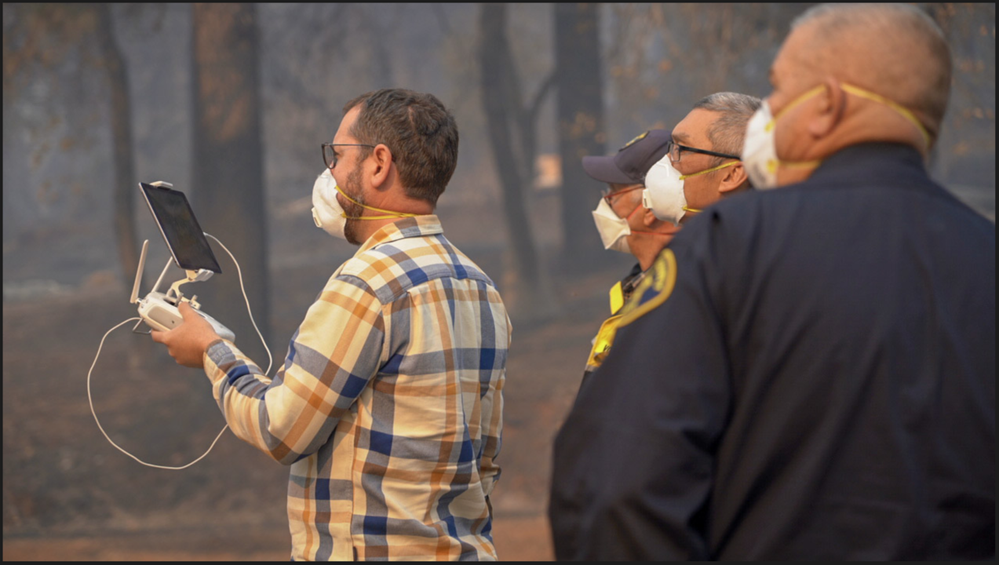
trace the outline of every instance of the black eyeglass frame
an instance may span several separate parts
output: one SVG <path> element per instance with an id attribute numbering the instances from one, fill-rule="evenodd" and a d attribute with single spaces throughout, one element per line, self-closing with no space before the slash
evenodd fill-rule
<path id="1" fill-rule="evenodd" d="M 681 160 L 681 151 L 686 151 L 708 155 L 723 158 L 741 160 L 741 157 L 723 153 L 700 149 L 682 145 L 674 142 L 671 140 L 667 140 L 666 145 L 668 154 L 672 163 L 679 163 Z M 674 160 L 673 155 L 675 151 L 676 157 Z"/>
<path id="2" fill-rule="evenodd" d="M 339 146 L 353 146 L 374 148 L 377 145 L 365 144 L 337 143 L 323 143 L 321 145 L 324 162 L 328 168 L 332 170 L 336 165 L 338 161 L 338 157 L 336 153 L 332 148 Z M 327 147 L 331 148 L 330 154 L 332 155 L 332 163 L 330 163 L 330 158 L 328 158 L 326 149 Z"/>

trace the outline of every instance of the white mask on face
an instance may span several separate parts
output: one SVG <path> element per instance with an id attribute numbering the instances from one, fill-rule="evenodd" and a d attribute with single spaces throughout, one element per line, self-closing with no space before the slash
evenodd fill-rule
<path id="1" fill-rule="evenodd" d="M 346 220 L 345 212 L 336 198 L 336 181 L 327 167 L 318 177 L 314 184 L 312 199 L 313 203 L 312 213 L 316 226 L 323 229 L 332 236 L 342 239 L 346 239 L 344 231 Z"/>
<path id="2" fill-rule="evenodd" d="M 601 198 L 597 208 L 592 212 L 595 223 L 605 249 L 610 249 L 624 253 L 630 253 L 627 237 L 631 232 L 627 219 L 621 218 L 616 214 L 605 199 Z"/>
<path id="3" fill-rule="evenodd" d="M 781 161 L 777 155 L 775 132 L 777 119 L 799 104 L 821 93 L 826 89 L 826 85 L 819 85 L 801 94 L 781 109 L 776 115 L 772 114 L 768 101 L 763 101 L 761 107 L 748 122 L 742 157 L 742 161 L 752 184 L 757 189 L 770 189 L 778 187 L 777 167 L 813 170 L 821 164 L 822 159 L 791 161 Z M 931 136 L 912 111 L 880 95 L 846 83 L 841 83 L 840 88 L 847 93 L 888 106 L 914 125 L 919 131 L 927 148 L 931 142 Z"/>
<path id="4" fill-rule="evenodd" d="M 666 155 L 649 170 L 645 178 L 645 189 L 642 193 L 644 207 L 651 210 L 657 219 L 678 225 L 685 213 L 686 203 L 684 192 L 684 184 L 681 173 L 673 166 L 669 159 L 669 155 Z"/>
<path id="5" fill-rule="evenodd" d="M 751 182 L 753 187 L 762 190 L 777 188 L 777 167 L 779 163 L 776 151 L 775 128 L 775 122 L 767 101 L 763 101 L 761 106 L 748 122 L 741 159 Z"/>

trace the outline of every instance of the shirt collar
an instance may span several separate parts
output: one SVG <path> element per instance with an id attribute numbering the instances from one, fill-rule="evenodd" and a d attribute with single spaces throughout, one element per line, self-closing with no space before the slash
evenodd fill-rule
<path id="1" fill-rule="evenodd" d="M 429 214 L 404 218 L 386 225 L 382 227 L 369 237 L 360 247 L 355 256 L 360 254 L 376 246 L 386 243 L 410 237 L 418 237 L 441 234 L 443 230 L 438 217 L 434 214 Z"/>
<path id="2" fill-rule="evenodd" d="M 636 263 L 630 273 L 621 281 L 623 294 L 626 300 L 648 272 L 641 269 L 640 263 Z"/>

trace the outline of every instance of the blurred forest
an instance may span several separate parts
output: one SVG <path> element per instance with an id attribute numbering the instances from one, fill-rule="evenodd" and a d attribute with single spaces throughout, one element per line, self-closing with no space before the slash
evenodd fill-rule
<path id="1" fill-rule="evenodd" d="M 323 167 L 320 144 L 332 140 L 347 99 L 376 88 L 399 87 L 434 93 L 455 113 L 461 137 L 459 165 L 437 208 L 448 238 L 494 277 L 510 309 L 514 330 L 508 375 L 502 476 L 494 499 L 496 543 L 502 560 L 551 560 L 546 517 L 550 442 L 575 395 L 591 339 L 606 314 L 606 290 L 633 265 L 629 257 L 602 250 L 591 215 L 602 186 L 581 172 L 582 155 L 609 154 L 646 129 L 673 127 L 700 97 L 722 90 L 767 96 L 769 65 L 803 3 L 714 4 L 466 4 L 442 3 L 84 4 L 4 3 L 3 8 L 3 559 L 287 559 L 289 539 L 284 504 L 287 472 L 226 432 L 207 458 L 182 472 L 145 468 L 110 446 L 91 416 L 88 391 L 104 431 L 121 446 L 151 464 L 181 465 L 200 457 L 224 425 L 204 377 L 182 368 L 129 324 L 108 335 L 89 383 L 88 371 L 107 330 L 136 313 L 128 300 L 143 239 L 151 242 L 141 290 L 147 293 L 169 254 L 136 185 L 163 179 L 188 195 L 202 228 L 222 241 L 238 257 L 253 313 L 277 364 L 290 336 L 327 277 L 356 249 L 314 227 L 310 212 L 312 183 Z M 995 220 L 995 4 L 919 3 L 948 33 L 956 68 L 948 116 L 930 163 L 931 174 L 981 214 Z M 250 325 L 232 259 L 212 242 L 223 272 L 194 290 L 207 311 L 234 330 L 240 347 L 262 364 L 267 354 Z M 168 283 L 183 276 L 174 268 Z"/>

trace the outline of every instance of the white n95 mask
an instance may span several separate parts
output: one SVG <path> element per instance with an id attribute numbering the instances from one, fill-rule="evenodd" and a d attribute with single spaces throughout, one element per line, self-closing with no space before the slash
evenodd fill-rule
<path id="1" fill-rule="evenodd" d="M 789 103 L 774 116 L 766 99 L 748 123 L 742 155 L 742 161 L 753 187 L 757 189 L 770 189 L 778 187 L 777 167 L 801 169 L 814 169 L 821 163 L 821 159 L 805 161 L 782 161 L 777 157 L 775 132 L 777 120 L 797 105 L 819 94 L 825 89 L 825 85 L 819 85 L 804 92 Z M 931 136 L 925 127 L 910 110 L 880 95 L 843 82 L 840 87 L 847 93 L 886 105 L 910 122 L 918 129 L 927 147 L 931 145 Z"/>
<path id="2" fill-rule="evenodd" d="M 748 175 L 753 188 L 763 190 L 777 188 L 777 169 L 779 162 L 776 152 L 775 123 L 768 102 L 764 100 L 761 106 L 754 114 L 748 122 L 741 159 Z"/>
<path id="3" fill-rule="evenodd" d="M 601 198 L 597 208 L 592 212 L 595 223 L 605 249 L 610 249 L 624 253 L 631 253 L 626 237 L 632 233 L 627 220 L 618 216 L 609 205 L 606 199 Z"/>
<path id="4" fill-rule="evenodd" d="M 642 193 L 644 207 L 651 210 L 657 219 L 678 225 L 686 210 L 686 201 L 683 188 L 684 184 L 681 173 L 674 167 L 669 159 L 669 155 L 665 155 L 661 160 L 654 164 L 645 177 L 645 189 Z"/>
<path id="5" fill-rule="evenodd" d="M 321 228 L 332 236 L 342 239 L 346 239 L 344 230 L 347 218 L 343 209 L 336 198 L 336 182 L 329 168 L 325 168 L 322 174 L 318 176 L 314 184 L 312 197 L 313 203 L 312 213 L 316 226 Z"/>

